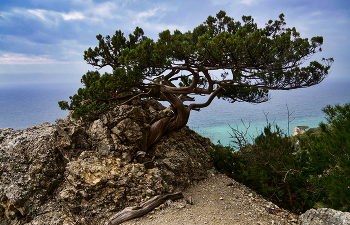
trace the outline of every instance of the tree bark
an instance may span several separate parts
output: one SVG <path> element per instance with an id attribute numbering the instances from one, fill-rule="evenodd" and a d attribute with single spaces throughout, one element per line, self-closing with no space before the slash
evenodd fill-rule
<path id="1" fill-rule="evenodd" d="M 167 100 L 171 103 L 173 112 L 174 112 L 174 116 L 172 117 L 166 117 L 159 120 L 152 124 L 150 128 L 150 132 L 147 141 L 147 149 L 148 149 L 158 142 L 163 135 L 175 130 L 183 127 L 187 124 L 189 117 L 190 113 L 190 109 L 189 109 L 185 106 L 180 98 L 174 94 L 167 93 L 163 93 L 163 94 Z"/>
<path id="2" fill-rule="evenodd" d="M 153 209 L 162 204 L 166 201 L 170 199 L 171 200 L 176 200 L 182 198 L 183 198 L 183 194 L 180 192 L 176 192 L 178 193 L 173 193 L 160 195 L 156 196 L 141 204 L 140 206 L 128 207 L 114 215 L 112 218 L 110 218 L 106 225 L 117 225 L 134 218 L 140 217 L 146 214 Z"/>

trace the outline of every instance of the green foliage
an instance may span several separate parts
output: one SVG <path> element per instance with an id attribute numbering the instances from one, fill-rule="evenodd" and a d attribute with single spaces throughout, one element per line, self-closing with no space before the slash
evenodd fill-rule
<path id="1" fill-rule="evenodd" d="M 239 102 L 243 102 L 260 103 L 265 102 L 269 100 L 268 91 L 269 90 L 260 89 L 252 87 L 246 87 L 232 86 L 225 88 L 225 91 L 217 95 L 219 99 L 221 98 L 225 100 L 229 101 L 232 103 L 236 101 Z"/>
<path id="2" fill-rule="evenodd" d="M 236 144 L 241 148 L 237 152 L 231 147 L 219 145 L 214 145 L 214 150 L 211 154 L 214 164 L 218 169 L 242 183 L 281 206 L 297 213 L 303 212 L 313 207 L 321 206 L 350 212 L 350 103 L 343 106 L 328 106 L 322 110 L 326 113 L 327 124 L 322 123 L 319 128 L 298 136 L 301 151 L 295 152 L 294 139 L 284 135 L 277 126 L 273 132 L 269 124 L 260 135 L 254 139 L 253 144 L 249 144 L 242 139 L 242 134 L 233 129 Z"/>
<path id="3" fill-rule="evenodd" d="M 105 73 L 102 75 L 97 71 L 89 71 L 82 76 L 81 83 L 85 86 L 78 90 L 77 94 L 69 97 L 72 102 L 60 101 L 58 104 L 62 110 L 74 110 L 73 117 L 85 119 L 96 116 L 101 112 L 108 109 L 112 105 L 126 96 L 141 92 L 138 88 L 148 73 L 153 73 L 158 70 L 152 67 L 152 63 L 157 62 L 158 59 L 152 59 L 150 52 L 153 50 L 153 41 L 147 37 L 143 36 L 144 32 L 141 28 L 136 27 L 135 31 L 126 38 L 120 30 L 116 31 L 114 37 L 98 35 L 96 37 L 99 42 L 99 47 L 91 48 L 84 52 L 84 59 L 87 63 L 99 68 L 109 66 L 113 68 L 112 73 Z M 155 87 L 153 92 L 158 92 Z"/>
<path id="4" fill-rule="evenodd" d="M 316 134 L 319 134 L 321 130 L 320 131 L 320 127 L 316 127 L 318 128 L 311 128 L 306 131 L 306 135 L 314 134 L 318 135 Z"/>
<path id="5" fill-rule="evenodd" d="M 113 36 L 97 34 L 98 46 L 90 48 L 84 52 L 84 60 L 89 64 L 97 68 L 111 67 L 112 72 L 101 75 L 96 71 L 90 71 L 82 77 L 83 88 L 78 90 L 78 93 L 71 97 L 71 103 L 62 101 L 58 104 L 63 109 L 74 110 L 75 117 L 83 117 L 95 115 L 111 106 L 113 100 L 117 101 L 126 96 L 131 97 L 153 98 L 167 100 L 165 94 L 173 94 L 184 99 L 190 94 L 201 95 L 209 95 L 207 104 L 191 104 L 188 108 L 197 110 L 208 105 L 214 97 L 218 96 L 231 102 L 242 101 L 256 103 L 268 101 L 268 90 L 274 89 L 286 90 L 311 86 L 320 82 L 327 76 L 333 59 L 324 59 L 322 64 L 313 60 L 308 66 L 300 67 L 304 62 L 321 49 L 323 42 L 323 37 L 301 38 L 295 28 L 286 28 L 283 14 L 275 21 L 271 20 L 263 27 L 259 29 L 252 16 L 242 16 L 242 22 L 236 21 L 231 17 L 227 16 L 225 11 L 220 11 L 214 16 L 209 16 L 206 21 L 190 31 L 183 33 L 177 29 L 173 32 L 166 30 L 159 33 L 159 39 L 155 41 L 145 36 L 142 28 L 136 27 L 133 33 L 126 36 L 118 29 Z M 211 72 L 217 70 L 224 70 L 220 80 Z"/>
<path id="6" fill-rule="evenodd" d="M 314 177 L 314 181 L 319 183 L 322 194 L 322 198 L 320 202 L 322 205 L 339 210 L 350 211 L 350 127 L 350 105 L 349 103 L 342 106 L 338 105 L 332 106 L 329 105 L 322 110 L 326 113 L 326 119 L 329 124 L 321 123 L 320 126 L 321 131 L 316 136 L 312 133 L 308 134 L 308 136 L 300 138 L 300 148 L 306 152 L 309 158 L 307 165 L 311 174 L 318 175 Z"/>
<path id="7" fill-rule="evenodd" d="M 269 124 L 260 135 L 256 137 L 253 144 L 245 144 L 241 146 L 240 150 L 235 152 L 226 151 L 224 156 L 221 146 L 217 146 L 214 153 L 212 153 L 214 159 L 220 157 L 216 161 L 225 161 L 229 160 L 231 167 L 227 168 L 227 165 L 216 164 L 220 170 L 230 175 L 238 181 L 246 185 L 250 188 L 263 196 L 268 198 L 282 207 L 298 212 L 304 211 L 311 207 L 310 194 L 306 188 L 310 188 L 306 180 L 302 175 L 301 168 L 301 160 L 299 155 L 294 154 L 294 147 L 289 138 L 284 135 L 278 126 L 274 126 L 274 132 L 271 124 Z M 224 160 L 222 157 L 226 157 Z"/>
<path id="8" fill-rule="evenodd" d="M 234 150 L 231 146 L 224 146 L 219 142 L 217 145 L 213 144 L 214 151 L 210 152 L 210 155 L 216 168 L 221 172 L 226 174 L 231 177 L 236 177 L 232 175 L 239 171 L 240 165 L 241 167 L 240 162 L 238 157 Z"/>
<path id="9" fill-rule="evenodd" d="M 127 73 L 121 68 L 117 68 L 112 74 L 106 73 L 101 76 L 98 71 L 89 71 L 84 75 L 82 77 L 81 82 L 84 86 L 84 88 L 79 88 L 78 93 L 70 97 L 71 103 L 69 104 L 65 101 L 60 101 L 59 105 L 61 109 L 74 110 L 72 117 L 78 118 L 83 117 L 84 120 L 88 117 L 93 117 L 99 113 L 109 108 L 110 104 L 114 104 L 111 101 L 115 95 L 119 92 L 124 93 L 128 91 L 131 92 L 132 82 L 135 82 L 136 78 L 131 76 L 127 76 Z"/>

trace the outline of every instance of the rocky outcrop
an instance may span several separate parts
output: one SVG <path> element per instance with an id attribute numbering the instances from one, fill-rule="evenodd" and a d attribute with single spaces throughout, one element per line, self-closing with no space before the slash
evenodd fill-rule
<path id="1" fill-rule="evenodd" d="M 164 136 L 158 143 L 148 150 L 141 163 L 135 159 L 138 153 L 145 154 L 147 138 L 150 126 L 155 121 L 169 115 L 170 111 L 154 100 L 135 101 L 128 105 L 121 105 L 101 115 L 95 120 L 89 123 L 83 123 L 72 119 L 69 114 L 65 119 L 57 119 L 57 125 L 45 123 L 22 130 L 15 130 L 10 128 L 0 129 L 0 224 L 82 224 L 92 218 L 102 223 L 117 212 L 129 206 L 133 206 L 158 194 L 169 193 L 183 189 L 196 180 L 200 180 L 207 177 L 207 171 L 213 167 L 208 153 L 211 149 L 210 139 L 203 138 L 187 127 L 182 128 Z"/>
<path id="2" fill-rule="evenodd" d="M 310 209 L 300 216 L 299 221 L 299 225 L 349 225 L 350 223 L 350 213 L 346 212 L 337 211 L 332 209 L 325 208 L 321 208 L 316 210 L 314 209 Z"/>
<path id="3" fill-rule="evenodd" d="M 293 136 L 299 135 L 300 134 L 304 134 L 306 132 L 305 129 L 309 128 L 306 126 L 298 126 L 294 128 L 293 131 Z"/>
<path id="4" fill-rule="evenodd" d="M 44 123 L 37 126 L 22 130 L 6 129 L 1 129 L 0 134 L 0 156 L 1 160 L 0 167 L 0 224 L 11 224 L 11 221 L 15 221 L 22 217 L 23 222 L 31 219 L 39 212 L 41 207 L 53 193 L 58 185 L 62 182 L 65 169 L 62 155 L 56 149 L 54 145 L 55 126 L 48 123 Z"/>

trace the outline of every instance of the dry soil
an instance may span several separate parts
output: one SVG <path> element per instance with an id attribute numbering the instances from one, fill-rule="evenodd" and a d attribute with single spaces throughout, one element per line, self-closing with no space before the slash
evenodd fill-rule
<path id="1" fill-rule="evenodd" d="M 183 192 L 184 198 L 176 201 L 168 201 L 154 210 L 140 218 L 138 218 L 122 223 L 125 225 L 155 225 L 159 224 L 180 225 L 199 224 L 218 225 L 231 224 L 244 225 L 287 224 L 296 224 L 299 216 L 288 211 L 280 208 L 276 205 L 266 200 L 262 197 L 253 192 L 243 185 L 228 177 L 220 173 L 213 173 L 205 180 L 200 181 L 192 185 Z"/>

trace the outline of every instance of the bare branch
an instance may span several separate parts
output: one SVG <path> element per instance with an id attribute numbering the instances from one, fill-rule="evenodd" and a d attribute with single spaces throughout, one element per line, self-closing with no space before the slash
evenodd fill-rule
<path id="1" fill-rule="evenodd" d="M 213 92 L 208 99 L 207 102 L 200 104 L 190 104 L 188 107 L 188 109 L 195 109 L 207 107 L 220 92 L 221 91 L 222 91 L 224 87 L 220 86 L 222 87 L 220 87 Z"/>
<path id="2" fill-rule="evenodd" d="M 120 104 L 125 104 L 129 102 L 138 97 L 150 94 L 152 90 L 151 88 L 147 93 L 141 93 L 133 97 L 122 103 Z"/>

